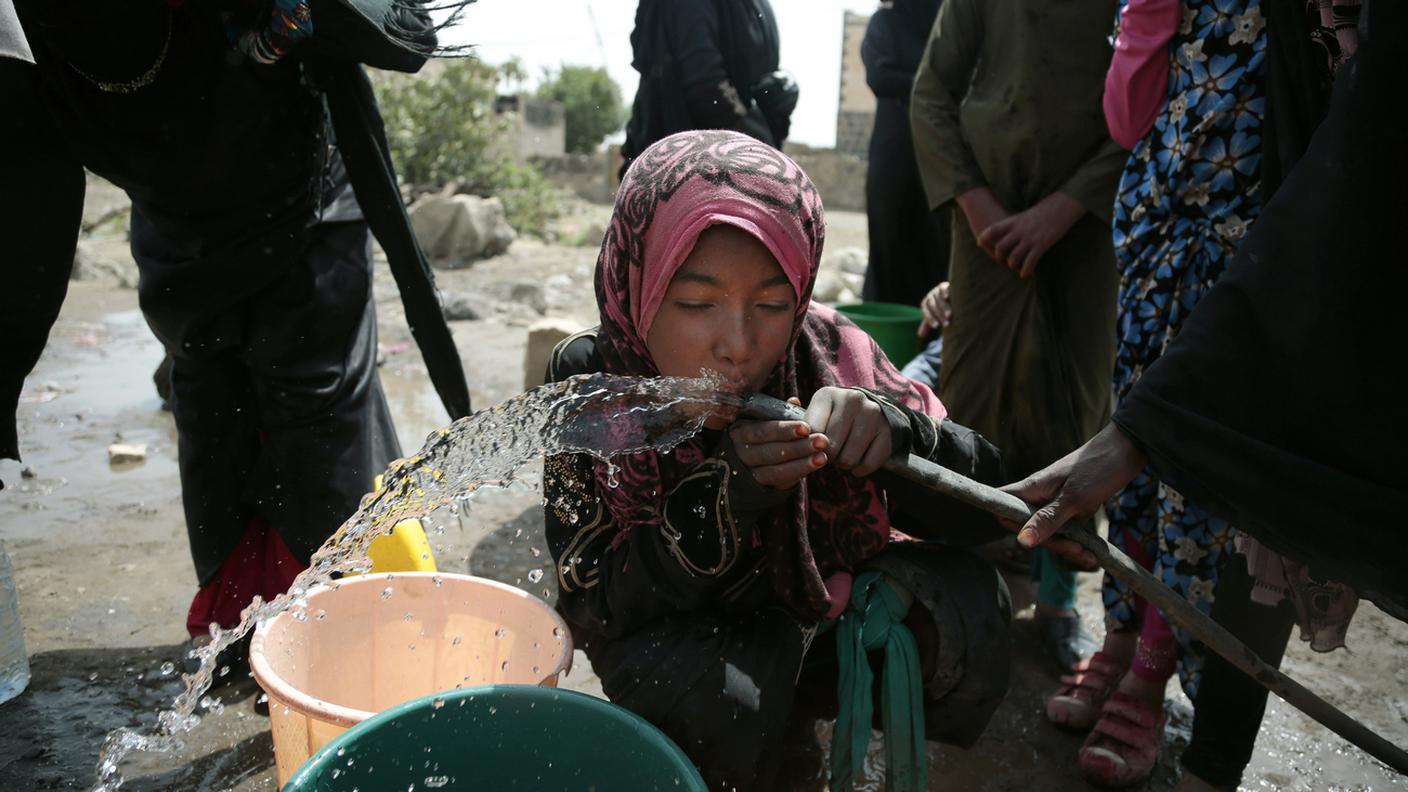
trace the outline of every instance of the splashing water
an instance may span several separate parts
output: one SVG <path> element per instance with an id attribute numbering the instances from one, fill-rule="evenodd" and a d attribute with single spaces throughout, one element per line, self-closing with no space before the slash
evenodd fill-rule
<path id="1" fill-rule="evenodd" d="M 542 455 L 583 452 L 603 460 L 644 451 L 667 452 L 697 433 L 710 415 L 737 409 L 741 401 L 722 380 L 707 376 L 698 379 L 665 377 L 644 379 L 597 374 L 581 376 L 543 386 L 432 432 L 419 453 L 393 462 L 383 476 L 383 488 L 364 497 L 358 509 L 312 556 L 310 567 L 296 578 L 288 592 L 267 603 L 256 597 L 237 626 L 226 631 L 211 625 L 211 642 L 198 651 L 199 671 L 183 677 L 185 688 L 150 733 L 124 727 L 107 734 L 98 760 L 96 792 L 114 792 L 122 786 L 121 764 L 133 752 L 174 752 L 182 747 L 181 737 L 199 725 L 201 705 L 218 709 L 217 700 L 204 697 L 216 673 L 217 654 L 243 638 L 256 625 L 287 611 L 305 614 L 309 589 L 342 575 L 367 573 L 372 568 L 366 552 L 371 541 L 405 520 L 424 518 L 436 509 L 472 497 L 481 489 L 507 487 L 519 478 L 524 467 Z"/>

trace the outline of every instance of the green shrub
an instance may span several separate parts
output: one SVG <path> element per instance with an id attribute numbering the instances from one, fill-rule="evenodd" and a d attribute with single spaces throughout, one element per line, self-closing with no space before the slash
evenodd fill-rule
<path id="1" fill-rule="evenodd" d="M 504 202 L 508 221 L 521 234 L 542 236 L 547 223 L 560 213 L 556 191 L 535 167 L 513 163 L 508 153 L 511 147 L 509 120 L 495 112 L 496 87 L 505 70 L 472 58 L 433 61 L 418 75 L 375 72 L 373 77 L 393 159 L 401 179 L 415 192 L 436 191 L 453 182 L 461 192 L 498 197 Z"/>
<path id="2" fill-rule="evenodd" d="M 620 90 L 603 67 L 562 65 L 556 74 L 545 72 L 544 79 L 537 92 L 538 97 L 562 102 L 565 110 L 565 135 L 567 152 L 592 153 L 605 137 L 620 129 L 626 120 Z"/>

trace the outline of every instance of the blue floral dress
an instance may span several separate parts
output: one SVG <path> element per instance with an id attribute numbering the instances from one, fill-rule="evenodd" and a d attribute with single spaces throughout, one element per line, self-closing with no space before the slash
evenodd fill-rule
<path id="1" fill-rule="evenodd" d="M 1263 69 L 1266 33 L 1259 0 L 1184 0 L 1181 24 L 1171 43 L 1171 63 L 1167 101 L 1152 129 L 1133 150 L 1122 175 L 1115 206 L 1113 239 L 1122 276 L 1119 294 L 1118 345 L 1114 381 L 1115 399 L 1123 399 L 1149 365 L 1159 358 L 1193 308 L 1223 272 L 1262 206 L 1258 190 L 1262 124 L 1265 108 Z M 1152 564 L 1154 574 L 1205 612 L 1210 612 L 1219 563 L 1231 549 L 1234 529 L 1162 484 L 1147 469 L 1113 499 L 1110 505 L 1110 541 Z M 1139 624 L 1135 595 L 1125 585 L 1107 576 L 1103 591 L 1109 629 L 1136 629 Z M 1180 647 L 1178 668 L 1185 692 L 1194 697 L 1202 663 L 1202 647 L 1177 628 L 1173 629 Z"/>

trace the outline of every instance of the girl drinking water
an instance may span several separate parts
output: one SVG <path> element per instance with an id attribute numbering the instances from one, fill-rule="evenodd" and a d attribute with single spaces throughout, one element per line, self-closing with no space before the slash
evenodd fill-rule
<path id="1" fill-rule="evenodd" d="M 806 174 L 787 156 L 744 135 L 723 131 L 694 131 L 667 137 L 640 154 L 624 177 L 594 276 L 601 325 L 560 343 L 549 366 L 549 380 L 596 372 L 640 376 L 718 376 L 738 390 L 762 392 L 806 407 L 805 421 L 744 420 L 719 410 L 699 435 L 668 453 L 643 453 L 605 463 L 582 454 L 550 457 L 545 468 L 546 532 L 558 569 L 561 609 L 611 700 L 657 724 L 694 760 L 713 789 L 772 789 L 786 724 L 839 713 L 831 774 L 848 782 L 858 770 L 870 736 L 871 712 L 883 711 L 890 771 L 905 789 L 924 788 L 924 738 L 971 745 L 1007 690 L 1009 601 L 995 570 L 957 546 L 1001 533 L 991 517 L 945 499 L 910 490 L 878 471 L 887 459 L 916 453 L 990 484 L 1003 480 L 996 449 L 970 431 L 944 420 L 944 407 L 928 388 L 901 376 L 866 334 L 828 307 L 809 302 L 825 235 L 821 200 Z M 883 705 L 870 702 L 872 664 L 880 673 Z"/>

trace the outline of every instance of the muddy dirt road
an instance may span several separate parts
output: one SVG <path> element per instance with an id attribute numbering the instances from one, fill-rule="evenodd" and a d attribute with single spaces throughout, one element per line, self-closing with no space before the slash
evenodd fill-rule
<path id="1" fill-rule="evenodd" d="M 14 561 L 34 678 L 27 693 L 0 709 L 0 791 L 88 788 L 104 733 L 119 726 L 148 726 L 181 688 L 180 674 L 162 672 L 164 662 L 178 661 L 186 608 L 195 583 L 182 525 L 173 424 L 161 408 L 150 378 L 162 354 L 137 310 L 135 292 L 110 281 L 75 282 L 44 357 L 26 385 L 19 418 L 25 463 L 0 462 L 0 532 Z M 478 295 L 489 308 L 486 319 L 453 323 L 477 405 L 486 406 L 521 390 L 525 329 L 538 310 L 513 298 L 515 284 L 542 286 L 548 314 L 576 317 L 586 326 L 594 313 L 589 278 L 596 251 L 521 240 L 504 256 L 439 276 L 441 287 Z M 1013 691 L 981 742 L 971 752 L 931 745 L 932 790 L 1081 790 L 1074 759 L 1081 738 L 1049 727 L 1042 718 L 1042 697 L 1056 682 L 1035 650 L 1029 596 L 1019 575 L 1010 578 L 1019 606 Z M 220 711 L 207 717 L 178 755 L 140 755 L 126 766 L 127 790 L 275 790 L 268 722 L 251 711 L 257 688 L 246 678 L 219 690 Z M 1401 745 L 1408 745 L 1408 628 L 1365 604 L 1349 633 L 1349 651 L 1323 657 L 1295 644 L 1285 664 L 1290 673 Z M 1408 789 L 1408 783 L 1273 699 L 1244 789 Z M 441 569 L 474 572 L 525 585 L 527 571 L 542 564 L 531 550 L 543 548 L 538 494 L 527 488 L 482 494 L 467 515 L 430 521 L 432 540 Z M 387 271 L 378 271 L 377 295 L 384 360 L 381 372 L 407 453 L 445 419 L 410 339 Z M 1176 694 L 1162 762 L 1146 789 L 1168 789 L 1176 779 L 1176 759 L 1192 719 L 1185 699 Z M 832 212 L 829 246 L 864 246 L 864 216 Z M 110 467 L 105 449 L 116 440 L 147 445 L 146 462 Z M 1093 628 L 1098 617 L 1097 579 L 1091 575 L 1082 584 L 1082 606 Z M 592 692 L 599 688 L 583 662 L 565 684 Z M 822 789 L 818 782 L 793 785 L 794 789 Z"/>

